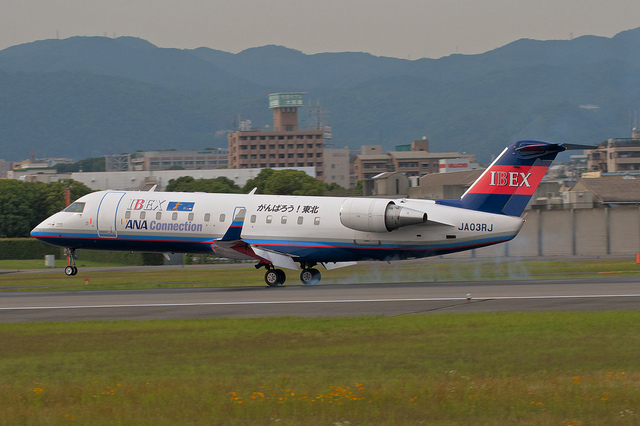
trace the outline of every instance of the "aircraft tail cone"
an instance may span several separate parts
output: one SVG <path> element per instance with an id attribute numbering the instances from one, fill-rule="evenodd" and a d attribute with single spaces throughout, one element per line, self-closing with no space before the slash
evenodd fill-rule
<path id="1" fill-rule="evenodd" d="M 401 227 L 426 223 L 427 221 L 427 214 L 423 212 L 403 207 L 393 204 L 388 204 L 385 219 L 385 225 L 389 231 L 397 229 Z"/>

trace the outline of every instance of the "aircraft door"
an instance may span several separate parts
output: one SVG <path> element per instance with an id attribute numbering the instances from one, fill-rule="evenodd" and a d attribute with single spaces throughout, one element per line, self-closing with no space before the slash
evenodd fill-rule
<path id="1" fill-rule="evenodd" d="M 96 224 L 97 223 L 98 236 L 104 238 L 117 238 L 116 218 L 116 214 L 120 201 L 124 195 L 124 192 L 109 192 L 104 195 L 98 207 Z"/>

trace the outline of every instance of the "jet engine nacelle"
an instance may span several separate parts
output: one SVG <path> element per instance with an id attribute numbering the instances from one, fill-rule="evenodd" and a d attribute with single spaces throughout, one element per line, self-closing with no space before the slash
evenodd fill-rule
<path id="1" fill-rule="evenodd" d="M 420 224 L 427 222 L 427 214 L 419 211 L 399 206 L 392 201 L 381 199 L 351 198 L 344 201 L 340 210 L 340 220 L 343 225 L 351 229 L 366 232 L 389 232 L 404 226 Z"/>

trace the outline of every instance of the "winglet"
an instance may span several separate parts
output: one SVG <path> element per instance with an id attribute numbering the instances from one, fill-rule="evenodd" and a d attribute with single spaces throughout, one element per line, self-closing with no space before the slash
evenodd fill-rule
<path id="1" fill-rule="evenodd" d="M 219 241 L 227 241 L 240 240 L 243 226 L 246 214 L 246 208 L 242 207 L 237 207 L 234 211 L 234 215 L 232 223 L 222 238 L 219 239 Z"/>

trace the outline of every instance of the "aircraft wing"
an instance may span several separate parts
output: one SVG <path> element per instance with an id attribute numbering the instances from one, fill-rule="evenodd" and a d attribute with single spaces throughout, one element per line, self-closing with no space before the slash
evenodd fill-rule
<path id="1" fill-rule="evenodd" d="M 248 244 L 241 240 L 229 241 L 215 240 L 211 247 L 216 256 L 230 259 L 241 260 L 252 260 L 257 259 L 262 261 L 263 259 L 254 254 Z"/>
<path id="2" fill-rule="evenodd" d="M 293 260 L 291 256 L 272 251 L 263 250 L 255 246 L 251 245 L 251 250 L 259 257 L 268 261 L 274 265 L 280 267 L 295 270 L 299 269 Z"/>
<path id="3" fill-rule="evenodd" d="M 237 207 L 234 212 L 232 223 L 229 228 L 223 236 L 215 240 L 212 245 L 212 249 L 217 256 L 222 257 L 239 260 L 248 260 L 257 259 L 261 261 L 266 260 L 255 253 L 253 249 L 245 242 L 241 238 L 242 229 L 246 214 L 246 208 L 242 207 Z"/>
<path id="4" fill-rule="evenodd" d="M 246 215 L 246 208 L 242 207 L 238 207 L 234 212 L 232 223 L 224 235 L 220 238 L 214 241 L 212 248 L 216 255 L 232 259 L 245 260 L 257 259 L 261 262 L 270 263 L 278 267 L 297 270 L 298 268 L 291 256 L 277 252 L 265 250 L 249 244 L 242 240 L 241 235 Z"/>
<path id="5" fill-rule="evenodd" d="M 278 267 L 296 270 L 299 268 L 291 256 L 283 253 L 262 249 L 252 245 L 251 248 L 255 254 L 266 260 L 270 261 L 274 265 Z M 348 262 L 319 262 L 328 270 L 337 269 L 343 267 L 351 266 L 357 264 L 357 262 L 352 261 Z"/>

